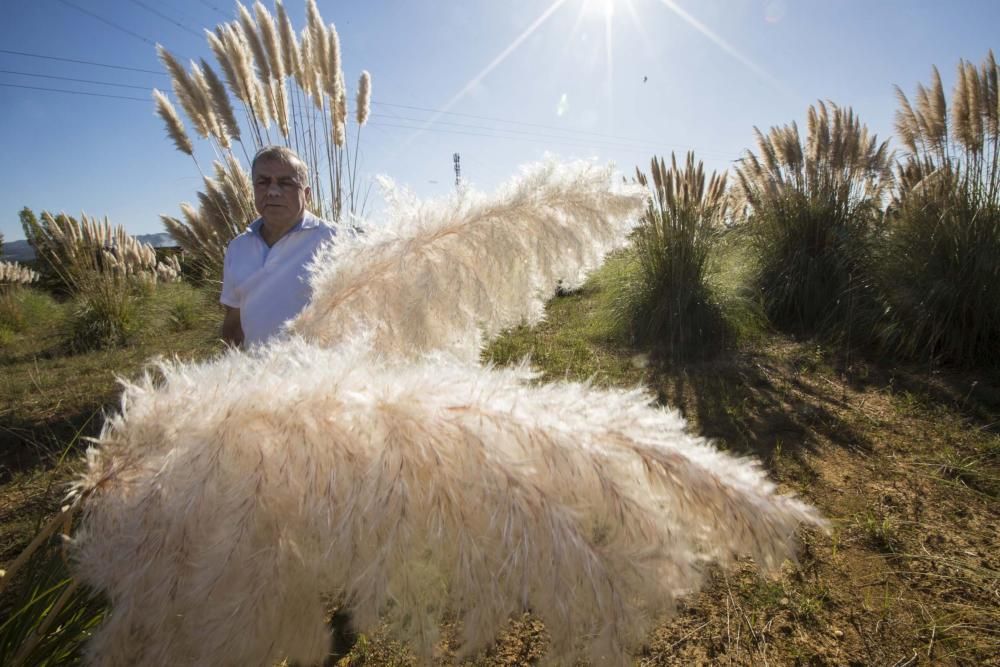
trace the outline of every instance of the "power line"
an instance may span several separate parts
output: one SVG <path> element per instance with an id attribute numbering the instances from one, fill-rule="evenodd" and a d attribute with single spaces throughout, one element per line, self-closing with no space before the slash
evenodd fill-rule
<path id="1" fill-rule="evenodd" d="M 105 63 L 61 57 L 12 50 L 4 49 L 0 49 L 0 53 L 10 54 L 49 60 L 67 62 L 114 69 L 131 71 L 154 74 L 162 76 L 169 76 L 166 72 Z"/>
<path id="2" fill-rule="evenodd" d="M 25 89 L 38 90 L 71 94 L 99 97 L 148 102 L 151 100 L 145 98 L 132 97 L 124 96 L 71 90 L 14 84 L 4 83 L 0 83 L 0 86 Z"/>
<path id="3" fill-rule="evenodd" d="M 176 20 L 154 8 L 147 5 L 139 0 L 131 0 L 132 3 L 142 8 L 156 16 L 197 37 L 201 38 L 203 35 L 192 28 Z"/>
<path id="4" fill-rule="evenodd" d="M 213 4 L 204 0 L 199 0 L 202 4 L 213 10 L 221 16 L 227 19 L 232 19 L 233 16 L 224 12 Z"/>
<path id="5" fill-rule="evenodd" d="M 80 12 L 86 14 L 99 21 L 123 33 L 138 39 L 150 45 L 157 45 L 154 41 L 144 36 L 105 18 L 87 9 L 81 7 L 67 0 L 59 0 L 57 1 Z"/>
<path id="6" fill-rule="evenodd" d="M 477 115 L 416 106 L 391 103 L 373 100 L 374 104 L 385 106 L 435 113 L 467 117 L 482 120 L 514 124 L 563 132 L 568 132 L 631 142 L 648 144 L 653 143 L 646 139 L 605 134 L 581 130 L 569 130 L 555 126 Z"/>
<path id="7" fill-rule="evenodd" d="M 674 147 L 664 144 L 643 141 L 641 146 L 588 138 L 579 133 L 563 130 L 569 134 L 555 135 L 529 131 L 437 120 L 433 124 L 440 124 L 463 128 L 503 132 L 513 134 L 537 137 L 550 140 L 571 141 L 582 147 L 596 147 L 625 150 L 637 150 L 642 149 L 645 153 L 657 147 L 675 149 L 680 147 Z M 389 115 L 372 112 L 371 116 L 415 123 L 423 123 L 426 119 L 402 117 L 394 114 Z M 722 153 L 715 153 L 712 157 L 721 157 Z M 420 127 L 411 127 L 416 131 Z"/>
<path id="8" fill-rule="evenodd" d="M 535 138 L 471 132 L 460 130 L 451 130 L 430 126 L 424 131 L 497 139 L 510 141 L 515 140 L 549 146 L 556 145 L 574 148 L 596 148 L 592 145 L 558 140 L 545 142 Z M 410 125 L 399 125 L 379 122 L 368 125 L 379 128 L 392 128 L 414 130 L 420 128 Z M 623 152 L 640 153 L 648 156 L 650 151 L 636 147 L 622 147 L 615 149 Z"/>
<path id="9" fill-rule="evenodd" d="M 68 77 L 22 72 L 17 71 L 0 69 L 0 74 L 11 74 L 23 76 L 36 77 L 61 80 L 84 83 L 144 90 L 150 90 L 150 86 L 144 86 L 114 83 L 101 81 Z"/>
<path id="10" fill-rule="evenodd" d="M 629 153 L 640 153 L 648 156 L 650 150 L 638 147 L 618 146 L 596 146 L 578 141 L 574 141 L 572 137 L 552 137 L 547 141 L 527 136 L 510 136 L 516 130 L 505 130 L 501 128 L 481 128 L 493 131 L 492 133 L 445 129 L 431 126 L 426 128 L 426 132 L 469 136 L 510 141 L 515 140 L 546 146 L 556 145 L 572 148 L 607 148 Z M 66 94 L 148 102 L 147 98 L 133 97 L 45 87 L 4 83 L 0 83 L 0 87 L 5 87 L 61 93 Z M 418 128 L 412 125 L 402 125 L 378 122 L 368 124 L 372 127 L 413 130 Z M 505 132 L 509 134 L 499 134 L 495 132 Z M 399 119 L 407 121 L 411 119 Z M 479 126 L 467 126 L 475 128 Z"/>

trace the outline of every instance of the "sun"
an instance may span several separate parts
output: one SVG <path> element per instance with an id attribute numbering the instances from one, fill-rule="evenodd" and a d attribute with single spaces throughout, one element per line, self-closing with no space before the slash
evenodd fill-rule
<path id="1" fill-rule="evenodd" d="M 591 17 L 602 17 L 609 19 L 615 14 L 615 7 L 619 0 L 583 0 L 581 12 L 584 16 Z"/>

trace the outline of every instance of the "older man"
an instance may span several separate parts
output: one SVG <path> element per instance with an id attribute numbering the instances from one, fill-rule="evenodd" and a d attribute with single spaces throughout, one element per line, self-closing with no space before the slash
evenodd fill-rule
<path id="1" fill-rule="evenodd" d="M 221 303 L 226 307 L 221 338 L 232 345 L 247 346 L 263 343 L 282 331 L 284 323 L 299 313 L 310 298 L 306 267 L 320 245 L 336 236 L 335 227 L 305 211 L 310 195 L 307 166 L 293 151 L 285 147 L 272 146 L 261 149 L 254 157 L 251 168 L 255 205 L 260 217 L 228 245 L 225 255 Z"/>

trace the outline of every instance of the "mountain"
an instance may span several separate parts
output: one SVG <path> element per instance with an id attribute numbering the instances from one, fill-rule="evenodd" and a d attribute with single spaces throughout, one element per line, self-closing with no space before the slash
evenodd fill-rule
<path id="1" fill-rule="evenodd" d="M 5 240 L 3 244 L 2 255 L 1 259 L 8 261 L 17 261 L 21 262 L 33 260 L 36 257 L 33 249 L 26 240 L 8 241 Z M 135 237 L 141 242 L 150 244 L 154 247 L 173 247 L 178 246 L 176 242 L 169 234 L 165 233 L 159 233 L 140 235 Z"/>
<path id="2" fill-rule="evenodd" d="M 32 248 L 26 240 L 9 241 L 4 240 L 1 259 L 9 261 L 17 261 L 22 262 L 34 259 L 34 252 Z"/>
<path id="3" fill-rule="evenodd" d="M 162 233 L 139 235 L 135 237 L 141 242 L 150 244 L 154 247 L 175 247 L 179 245 L 177 243 L 168 233 L 164 232 Z"/>

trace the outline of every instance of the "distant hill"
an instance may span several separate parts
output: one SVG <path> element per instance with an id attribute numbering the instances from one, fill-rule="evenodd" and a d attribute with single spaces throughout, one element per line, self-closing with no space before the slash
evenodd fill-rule
<path id="1" fill-rule="evenodd" d="M 35 256 L 33 249 L 26 240 L 8 241 L 4 240 L 2 259 L 9 261 L 18 261 L 20 262 L 34 260 Z M 136 236 L 139 241 L 150 244 L 154 247 L 173 247 L 177 245 L 176 241 L 167 233 L 160 233 L 140 235 Z"/>
<path id="2" fill-rule="evenodd" d="M 28 261 L 34 259 L 34 252 L 30 245 L 24 240 L 10 241 L 4 240 L 1 259 L 9 261 Z"/>

